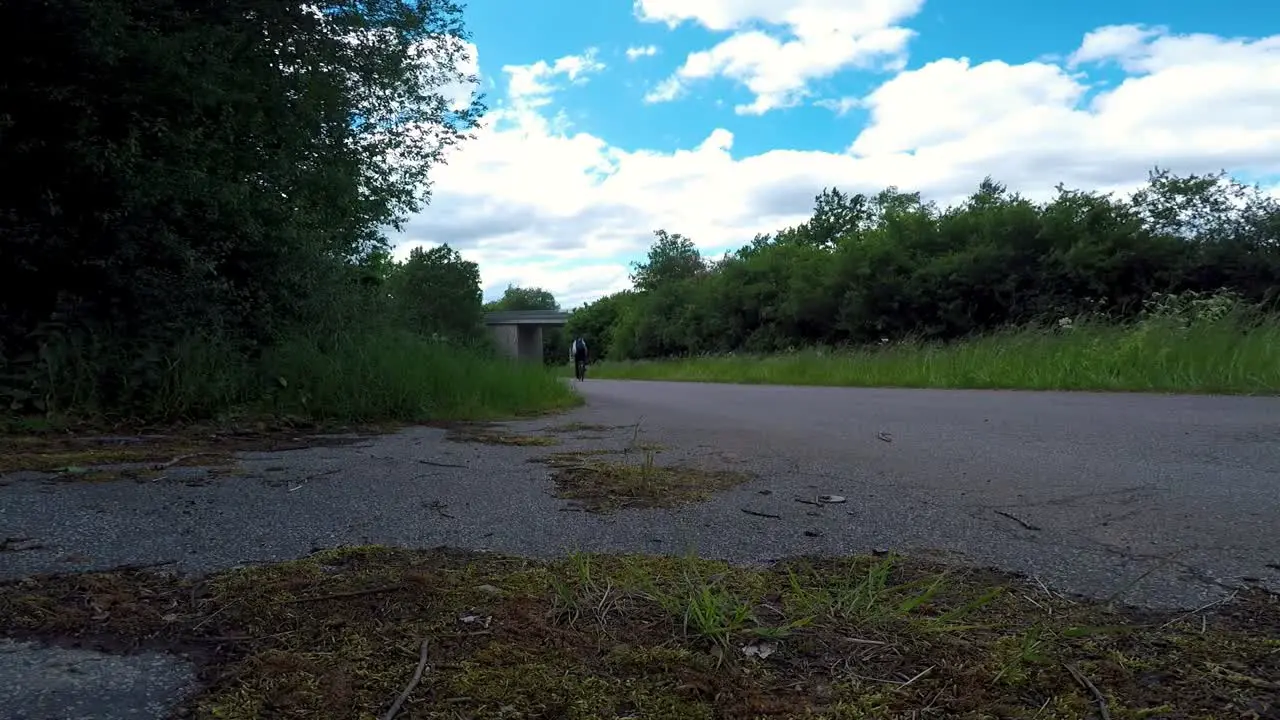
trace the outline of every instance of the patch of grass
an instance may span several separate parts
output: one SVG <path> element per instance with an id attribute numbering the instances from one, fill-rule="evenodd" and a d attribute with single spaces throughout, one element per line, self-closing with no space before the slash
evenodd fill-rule
<path id="1" fill-rule="evenodd" d="M 280 419 L 297 423 L 340 423 L 357 424 L 451 420 L 489 420 L 531 415 L 578 406 L 583 398 L 542 364 L 516 361 L 471 348 L 436 342 L 382 323 L 372 323 L 368 327 L 336 333 L 288 336 L 250 360 L 241 350 L 214 337 L 195 335 L 165 348 L 142 379 L 104 385 L 104 367 L 128 366 L 129 353 L 108 343 L 89 346 L 51 346 L 47 350 L 39 417 L 4 417 L 2 429 L 15 433 L 64 428 L 135 426 L 151 423 L 169 425 L 197 421 L 221 424 L 242 417 Z"/>
<path id="2" fill-rule="evenodd" d="M 342 419 L 355 422 L 391 419 L 415 422 L 434 420 L 490 420 L 576 407 L 583 400 L 573 389 L 540 363 L 522 362 L 432 342 L 408 334 L 388 331 L 362 341 L 358 338 L 323 349 L 313 342 L 296 340 L 278 347 L 264 362 L 273 377 L 283 378 L 289 385 L 275 394 L 270 412 Z"/>
<path id="3" fill-rule="evenodd" d="M 1241 593 L 1228 603 L 1191 613 L 1153 613 L 1069 599 L 1024 580 L 987 571 L 961 570 L 897 558 L 792 559 L 767 567 L 747 568 L 694 558 L 586 555 L 546 563 L 492 555 L 363 547 L 324 551 L 298 561 L 229 571 L 200 579 L 142 570 L 33 578 L 0 584 L 0 633 L 121 651 L 143 647 L 187 651 L 202 663 L 203 686 L 187 708 L 199 718 L 303 717 L 325 719 L 381 716 L 409 681 L 425 638 L 429 668 L 402 708 L 400 717 L 609 717 L 1026 718 L 1073 720 L 1096 715 L 1100 700 L 1116 720 L 1150 717 L 1270 717 L 1280 706 L 1279 598 L 1257 591 Z"/>
<path id="4" fill-rule="evenodd" d="M 589 451 L 569 451 L 535 459 L 553 468 L 553 480 L 557 497 L 575 500 L 588 512 L 607 513 L 628 507 L 669 508 L 707 500 L 714 492 L 728 489 L 749 480 L 749 476 L 742 473 L 675 466 L 659 465 L 656 459 L 660 447 L 647 445 L 632 461 L 630 452 L 621 450 Z M 607 456 L 623 456 L 617 460 L 608 460 Z"/>
<path id="5" fill-rule="evenodd" d="M 165 470 L 175 467 L 202 467 L 228 473 L 238 467 L 233 453 L 248 451 L 274 451 L 349 444 L 367 438 L 368 431 L 338 435 L 320 435 L 288 429 L 250 430 L 210 432 L 207 428 L 190 427 L 176 429 L 168 435 L 139 435 L 96 437 L 52 434 L 0 437 L 0 474 L 22 471 L 54 473 L 58 479 L 81 481 L 101 481 L 119 479 L 148 479 L 162 476 Z"/>
<path id="6" fill-rule="evenodd" d="M 453 442 L 524 447 L 545 447 L 558 445 L 560 441 L 554 437 L 539 435 L 509 433 L 498 427 L 490 425 L 469 423 L 455 424 L 450 422 L 446 439 Z"/>
<path id="7" fill-rule="evenodd" d="M 597 432 L 605 432 L 623 429 L 629 426 L 621 425 L 612 425 L 576 422 L 577 421 L 563 424 L 551 426 L 545 429 L 546 432 L 565 434 Z"/>
<path id="8" fill-rule="evenodd" d="M 1171 322 L 1150 322 L 1124 326 L 1080 322 L 1067 330 L 1018 329 L 945 345 L 908 342 L 848 350 L 807 350 L 775 355 L 737 355 L 656 361 L 606 362 L 593 366 L 593 376 L 599 378 L 829 386 L 1138 391 L 1250 394 L 1280 394 L 1280 318 L 1273 317 L 1255 323 L 1228 319 L 1183 327 Z"/>

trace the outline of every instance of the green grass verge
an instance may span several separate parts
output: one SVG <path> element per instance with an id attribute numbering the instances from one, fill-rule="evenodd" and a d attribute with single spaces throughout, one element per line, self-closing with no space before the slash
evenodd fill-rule
<path id="1" fill-rule="evenodd" d="M 215 339 L 196 336 L 167 350 L 164 357 L 145 360 L 142 372 L 103 372 L 103 368 L 126 368 L 138 360 L 126 349 L 111 347 L 63 349 L 51 353 L 49 388 L 43 417 L 3 417 L 4 431 L 23 432 L 91 426 L 204 423 L 235 426 L 259 421 L 285 425 L 482 420 L 509 418 L 572 407 L 583 402 L 575 390 L 542 364 L 514 361 L 479 349 L 434 342 L 394 328 L 375 326 L 361 331 L 324 337 L 293 336 L 267 348 L 254 359 Z"/>
<path id="2" fill-rule="evenodd" d="M 489 420 L 572 407 L 582 402 L 573 388 L 540 363 L 522 362 L 457 347 L 427 342 L 412 336 L 391 334 L 379 338 L 376 344 L 344 343 L 324 353 L 312 343 L 298 342 L 283 345 L 264 359 L 264 366 L 282 382 L 267 408 L 275 414 L 300 414 L 352 421 L 403 420 Z"/>
<path id="3" fill-rule="evenodd" d="M 1183 328 L 1170 323 L 1148 323 L 1126 326 L 1084 323 L 1067 330 L 1017 329 L 947 345 L 904 343 L 854 350 L 807 350 L 775 355 L 737 355 L 670 360 L 602 363 L 591 366 L 588 378 L 604 378 L 767 384 L 886 387 L 1133 391 L 1243 394 L 1280 394 L 1280 318 L 1250 324 L 1228 320 Z"/>
<path id="4" fill-rule="evenodd" d="M 294 562 L 233 570 L 200 579 L 138 570 L 29 578 L 0 584 L 0 635 L 124 651 L 146 648 L 188 652 L 201 666 L 202 684 L 187 701 L 184 716 L 198 718 L 378 718 L 440 718 L 826 718 L 830 720 L 916 718 L 1076 720 L 1101 716 L 1115 719 L 1271 717 L 1280 705 L 1277 597 L 1257 591 L 1243 592 L 1228 602 L 1184 613 L 1152 613 L 1071 599 L 1033 582 L 985 571 L 942 567 L 898 558 L 790 559 L 769 567 L 739 567 L 693 558 L 581 555 L 554 562 L 442 551 L 423 552 L 367 547 L 325 551 Z"/>

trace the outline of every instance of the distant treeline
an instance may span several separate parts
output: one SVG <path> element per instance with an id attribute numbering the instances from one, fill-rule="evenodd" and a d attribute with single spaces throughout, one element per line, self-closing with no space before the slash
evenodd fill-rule
<path id="1" fill-rule="evenodd" d="M 1280 289 L 1280 201 L 1223 174 L 1181 177 L 1156 169 L 1143 189 L 1127 199 L 1062 188 L 1051 202 L 1033 203 L 988 178 L 965 202 L 944 209 L 892 187 L 873 196 L 823 189 L 808 222 L 762 236 L 717 260 L 704 259 L 689 238 L 659 229 L 646 261 L 634 265 L 633 289 L 607 296 L 574 311 L 568 327 L 609 359 L 636 359 L 738 351 L 770 352 L 805 346 L 859 344 L 905 339 L 946 341 L 1015 325 L 1056 322 L 1065 317 L 1092 316 L 1121 321 L 1137 317 L 1157 293 L 1230 291 L 1246 302 L 1274 308 Z"/>

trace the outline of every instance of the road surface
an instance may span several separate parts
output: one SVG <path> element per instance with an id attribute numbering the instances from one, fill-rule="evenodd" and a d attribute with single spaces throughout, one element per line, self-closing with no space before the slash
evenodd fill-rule
<path id="1" fill-rule="evenodd" d="M 590 402 L 582 414 L 596 421 L 645 419 L 643 424 L 664 442 L 736 454 L 791 491 L 808 487 L 847 496 L 856 513 L 844 519 L 822 518 L 826 541 L 813 543 L 815 550 L 863 550 L 872 546 L 929 548 L 1051 578 L 1077 592 L 1106 597 L 1149 572 L 1127 599 L 1154 605 L 1185 604 L 1243 583 L 1280 588 L 1280 398 L 1092 393 L 837 388 L 654 382 L 589 381 L 579 386 Z M 788 491 L 756 503 L 771 512 L 797 513 Z M 773 524 L 749 522 L 755 532 L 775 532 Z"/>
<path id="2" fill-rule="evenodd" d="M 1280 398 L 1180 397 L 1138 395 L 808 388 L 587 380 L 579 386 L 588 404 L 566 415 L 508 424 L 514 432 L 546 432 L 559 425 L 562 447 L 506 447 L 448 441 L 443 430 L 418 427 L 344 446 L 242 455 L 243 476 L 205 478 L 198 469 L 177 468 L 158 481 L 70 482 L 18 476 L 0 477 L 0 537 L 25 539 L 20 546 L 0 552 L 0 579 L 158 562 L 192 573 L 298 557 L 318 548 L 366 542 L 428 548 L 443 545 L 547 557 L 574 550 L 686 553 L 750 562 L 803 554 L 853 554 L 885 549 L 1025 572 L 1060 590 L 1152 606 L 1198 607 L 1246 584 L 1280 590 Z M 108 655 L 0 641 L 0 698 L 23 717 L 50 718 L 94 708 L 85 718 L 123 720 L 148 714 L 139 708 L 174 707 L 194 686 L 194 667 L 176 656 Z M 673 510 L 634 509 L 607 516 L 568 511 L 569 504 L 550 495 L 549 469 L 530 461 L 553 450 L 625 447 L 637 441 L 662 445 L 657 461 L 745 470 L 756 479 L 700 504 Z M 612 425 L 610 431 L 564 432 L 564 424 Z M 844 504 L 811 505 L 823 493 L 846 497 Z"/>

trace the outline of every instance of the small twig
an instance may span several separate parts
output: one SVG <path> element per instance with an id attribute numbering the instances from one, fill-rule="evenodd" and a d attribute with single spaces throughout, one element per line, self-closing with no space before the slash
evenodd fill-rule
<path id="1" fill-rule="evenodd" d="M 144 570 L 176 564 L 177 560 L 170 560 L 166 561 L 161 561 L 146 563 L 140 563 L 126 564 L 115 566 L 108 568 L 108 572 L 124 572 Z"/>
<path id="2" fill-rule="evenodd" d="M 775 519 L 781 519 L 780 515 L 765 513 L 742 508 L 741 511 L 747 514 L 764 518 Z"/>
<path id="3" fill-rule="evenodd" d="M 178 456 L 166 462 L 153 465 L 150 470 L 163 470 L 174 466 L 182 462 L 196 457 L 216 455 L 220 453 L 208 452 L 197 452 Z"/>
<path id="4" fill-rule="evenodd" d="M 882 646 L 887 644 L 886 642 L 860 638 L 850 637 L 841 638 L 848 642 L 859 644 Z"/>
<path id="5" fill-rule="evenodd" d="M 1016 522 L 1024 528 L 1031 531 L 1040 531 L 1040 528 L 1021 519 L 1007 512 L 996 509 L 993 512 Z"/>
<path id="6" fill-rule="evenodd" d="M 287 492 L 293 492 L 300 489 L 305 486 L 306 483 L 317 478 L 335 474 L 341 471 L 343 468 L 335 468 L 330 470 L 313 474 L 305 477 L 300 481 L 298 485 L 289 488 Z"/>
<path id="7" fill-rule="evenodd" d="M 385 586 L 361 590 L 338 592 L 329 594 L 284 600 L 278 602 L 277 604 L 293 604 L 328 600 L 335 599 L 344 599 L 382 593 L 392 592 L 404 589 L 404 585 L 400 584 L 397 585 Z"/>
<path id="8" fill-rule="evenodd" d="M 5 537 L 0 542 L 0 552 L 19 552 L 33 550 L 45 547 L 33 538 L 23 537 Z"/>
<path id="9" fill-rule="evenodd" d="M 432 502 L 427 506 L 434 510 L 443 517 L 450 519 L 456 519 L 456 517 L 446 512 L 445 510 L 448 506 L 448 504 L 444 504 L 437 500 Z"/>
<path id="10" fill-rule="evenodd" d="M 421 464 L 438 467 L 455 468 L 467 468 L 467 466 L 463 464 L 447 463 L 425 460 L 420 459 L 416 461 Z"/>
<path id="11" fill-rule="evenodd" d="M 1159 562 L 1116 590 L 1105 602 L 1109 605 L 1115 601 L 1147 577 L 1156 572 L 1174 563 L 1174 558 L 1186 552 L 1187 548 L 1183 548 L 1177 550 L 1162 558 Z"/>
<path id="12" fill-rule="evenodd" d="M 901 684 L 900 687 L 904 688 L 910 685 L 924 676 L 933 670 L 935 666 L 930 666 L 913 677 L 909 680 Z"/>
<path id="13" fill-rule="evenodd" d="M 1218 677 L 1240 684 L 1248 685 L 1256 688 L 1275 691 L 1280 689 L 1280 683 L 1265 680 L 1242 674 L 1220 666 L 1214 666 L 1210 668 L 1210 673 Z"/>
<path id="14" fill-rule="evenodd" d="M 410 682 L 396 699 L 392 706 L 383 717 L 382 720 L 392 720 L 398 712 L 403 703 L 420 682 L 427 663 L 428 655 L 428 639 L 424 638 L 421 645 L 419 662 Z"/>
<path id="15" fill-rule="evenodd" d="M 1098 706 L 1099 712 L 1102 720 L 1111 720 L 1108 704 L 1106 698 L 1096 686 L 1076 668 L 1072 665 L 1068 663 L 1063 663 L 1064 666 L 1076 681 L 1081 686 L 1091 692 Z"/>
<path id="16" fill-rule="evenodd" d="M 1046 612 L 1047 614 L 1052 615 L 1052 609 L 1047 607 L 1036 601 L 1028 595 L 1022 593 L 1022 597 L 1034 605 L 1041 610 Z"/>
<path id="17" fill-rule="evenodd" d="M 1214 606 L 1225 603 L 1235 598 L 1237 594 L 1235 591 L 1226 596 L 1213 601 L 1176 617 L 1162 625 L 1159 629 L 1164 629 L 1176 623 L 1186 619 Z"/>

